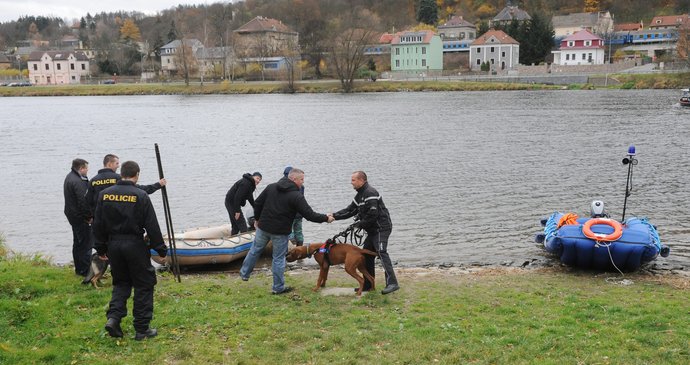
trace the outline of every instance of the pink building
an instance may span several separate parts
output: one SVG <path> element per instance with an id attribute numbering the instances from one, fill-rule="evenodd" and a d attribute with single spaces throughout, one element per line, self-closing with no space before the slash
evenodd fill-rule
<path id="1" fill-rule="evenodd" d="M 36 85 L 47 85 L 76 84 L 81 83 L 81 79 L 89 74 L 89 61 L 87 57 L 83 52 L 67 51 L 36 51 L 31 53 L 28 60 L 29 76 L 30 81 Z"/>

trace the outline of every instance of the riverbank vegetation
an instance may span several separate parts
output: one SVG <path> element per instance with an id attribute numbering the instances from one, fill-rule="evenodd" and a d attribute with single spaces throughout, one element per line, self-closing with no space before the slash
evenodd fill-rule
<path id="1" fill-rule="evenodd" d="M 425 363 L 455 364 L 464 363 L 558 363 L 619 364 L 646 363 L 687 364 L 690 354 L 687 298 L 690 292 L 687 277 L 598 274 L 551 269 L 533 270 L 507 269 L 398 269 L 402 290 L 385 297 L 376 291 L 356 300 L 355 295 L 325 296 L 311 291 L 318 274 L 312 270 L 289 270 L 286 280 L 296 290 L 286 295 L 270 295 L 271 273 L 259 269 L 248 283 L 240 280 L 234 267 L 227 271 L 183 275 L 181 284 L 167 273 L 162 275 L 156 288 L 154 325 L 159 331 L 158 337 L 140 342 L 134 341 L 131 314 L 123 320 L 124 338 L 112 339 L 103 328 L 111 287 L 107 277 L 101 290 L 82 285 L 69 267 L 58 267 L 41 260 L 5 256 L 0 261 L 0 364 L 60 363 L 65 364 L 142 364 L 161 363 L 208 364 L 280 363 L 341 364 L 378 363 L 420 364 Z M 332 269 L 328 287 L 352 287 L 354 281 L 339 268 Z"/>

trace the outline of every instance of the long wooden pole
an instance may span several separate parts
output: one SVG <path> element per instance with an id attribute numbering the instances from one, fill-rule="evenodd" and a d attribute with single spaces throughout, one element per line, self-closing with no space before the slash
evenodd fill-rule
<path id="1" fill-rule="evenodd" d="M 176 246 L 172 221 L 171 217 L 166 186 L 161 187 L 163 201 L 166 226 L 170 245 L 171 253 L 173 274 L 177 278 L 177 282 L 181 282 L 179 263 L 177 257 Z M 159 178 L 163 180 L 164 176 L 161 160 L 159 148 L 157 143 L 155 143 L 155 150 L 159 174 Z"/>

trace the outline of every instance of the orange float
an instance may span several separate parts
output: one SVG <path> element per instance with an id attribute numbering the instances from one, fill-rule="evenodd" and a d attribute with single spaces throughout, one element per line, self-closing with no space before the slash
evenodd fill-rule
<path id="1" fill-rule="evenodd" d="M 604 218 L 594 218 L 587 221 L 583 224 L 582 230 L 584 235 L 588 238 L 597 241 L 615 241 L 619 239 L 622 235 L 622 231 L 623 227 L 619 222 L 612 219 Z M 607 225 L 613 228 L 614 232 L 610 234 L 605 234 L 595 233 L 590 229 L 594 225 Z"/>

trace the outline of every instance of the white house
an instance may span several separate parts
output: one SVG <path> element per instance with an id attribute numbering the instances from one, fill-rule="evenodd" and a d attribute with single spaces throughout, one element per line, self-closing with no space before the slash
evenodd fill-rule
<path id="1" fill-rule="evenodd" d="M 174 40 L 160 48 L 161 64 L 161 69 L 164 74 L 169 74 L 177 71 L 182 66 L 178 65 L 182 62 L 182 40 Z M 184 39 L 185 51 L 190 53 L 186 54 L 188 62 L 197 62 L 196 55 L 198 50 L 205 46 L 197 39 Z"/>
<path id="2" fill-rule="evenodd" d="M 470 46 L 470 66 L 471 70 L 476 71 L 480 70 L 483 63 L 488 63 L 491 71 L 508 70 L 516 69 L 519 63 L 519 43 L 503 31 L 492 29 L 477 38 Z"/>
<path id="3" fill-rule="evenodd" d="M 565 65 L 591 65 L 604 64 L 605 59 L 604 55 L 605 51 L 604 40 L 588 31 L 589 30 L 581 30 L 561 40 L 560 50 L 552 51 L 554 58 L 554 64 Z"/>
<path id="4" fill-rule="evenodd" d="M 89 61 L 87 57 L 83 52 L 67 51 L 36 51 L 31 53 L 28 60 L 29 76 L 30 81 L 34 84 L 39 85 L 77 84 L 81 82 L 82 77 L 89 75 Z"/>

